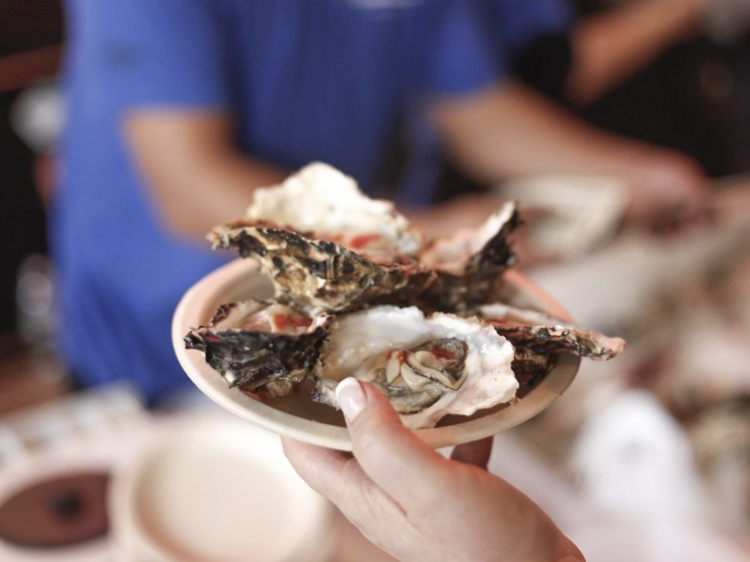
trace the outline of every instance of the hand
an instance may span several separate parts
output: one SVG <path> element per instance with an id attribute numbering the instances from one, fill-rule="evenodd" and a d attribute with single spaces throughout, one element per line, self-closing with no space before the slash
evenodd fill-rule
<path id="1" fill-rule="evenodd" d="M 625 178 L 631 189 L 628 216 L 633 221 L 645 224 L 658 230 L 662 230 L 666 227 L 676 231 L 682 225 L 692 224 L 706 215 L 706 179 L 699 167 L 690 159 L 678 153 L 660 149 L 649 149 L 640 153 Z"/>
<path id="2" fill-rule="evenodd" d="M 298 473 L 317 491 L 331 500 L 368 539 L 403 562 L 499 562 L 580 562 L 584 560 L 580 552 L 561 532 L 543 511 L 518 490 L 484 470 L 489 457 L 492 439 L 455 449 L 452 460 L 445 459 L 403 426 L 387 399 L 371 385 L 347 378 L 337 387 L 337 397 L 346 418 L 352 441 L 353 455 L 300 443 L 287 438 L 283 439 L 285 453 Z"/>

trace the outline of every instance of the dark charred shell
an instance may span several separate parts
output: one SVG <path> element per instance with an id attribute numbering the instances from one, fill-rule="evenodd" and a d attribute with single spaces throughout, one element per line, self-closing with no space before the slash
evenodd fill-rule
<path id="1" fill-rule="evenodd" d="M 517 397 L 522 398 L 537 386 L 551 371 L 557 363 L 557 355 L 546 352 L 540 352 L 534 349 L 517 345 L 514 345 L 515 350 L 514 357 L 511 368 L 519 384 L 519 388 L 517 392 Z"/>
<path id="2" fill-rule="evenodd" d="M 405 259 L 400 262 L 380 263 L 368 259 L 359 254 L 333 242 L 308 239 L 305 235 L 289 230 L 261 224 L 250 226 L 245 223 L 237 223 L 220 228 L 209 236 L 214 246 L 224 248 L 237 247 L 242 257 L 253 257 L 259 260 L 263 269 L 273 280 L 278 294 L 296 304 L 327 311 L 348 311 L 379 303 L 408 304 L 434 280 L 434 273 L 423 268 L 414 260 Z"/>
<path id="3" fill-rule="evenodd" d="M 263 330 L 244 329 L 240 327 L 233 327 L 233 314 L 246 318 L 250 315 L 262 311 L 269 304 L 252 301 L 222 305 L 208 325 L 190 331 L 184 339 L 186 348 L 202 351 L 208 364 L 222 375 L 229 384 L 250 392 L 267 391 L 274 396 L 283 396 L 308 375 L 317 361 L 320 347 L 325 337 L 328 318 L 323 316 L 311 321 L 308 328 L 301 333 L 273 333 Z M 249 310 L 240 311 L 238 307 L 249 307 Z"/>
<path id="4" fill-rule="evenodd" d="M 494 235 L 485 243 L 480 251 L 470 256 L 458 271 L 448 271 L 437 268 L 435 280 L 419 298 L 419 305 L 427 310 L 440 311 L 461 312 L 475 305 L 487 302 L 503 272 L 515 265 L 517 258 L 511 247 L 509 239 L 520 224 L 519 214 L 514 206 L 508 217 Z"/>
<path id="5" fill-rule="evenodd" d="M 584 331 L 559 319 L 531 310 L 525 310 L 499 303 L 480 307 L 478 316 L 493 326 L 497 333 L 507 338 L 514 346 L 531 350 L 538 353 L 557 355 L 565 353 L 597 360 L 605 360 L 613 358 L 623 350 L 625 343 L 621 338 L 609 337 L 595 331 Z"/>

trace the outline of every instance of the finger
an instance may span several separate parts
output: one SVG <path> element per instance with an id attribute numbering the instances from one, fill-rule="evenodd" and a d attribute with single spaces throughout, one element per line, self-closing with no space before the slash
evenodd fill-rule
<path id="1" fill-rule="evenodd" d="M 451 455 L 451 460 L 473 465 L 486 470 L 491 454 L 494 440 L 492 436 L 478 441 L 459 445 L 455 447 Z"/>
<path id="2" fill-rule="evenodd" d="M 447 461 L 404 426 L 388 400 L 372 385 L 349 378 L 338 384 L 337 398 L 347 420 L 352 443 L 353 454 L 366 474 L 383 490 L 406 510 L 427 507 L 433 500 L 440 501 L 439 490 L 450 481 Z"/>
<path id="3" fill-rule="evenodd" d="M 347 453 L 303 443 L 287 437 L 281 437 L 282 444 L 285 455 L 301 478 L 307 482 L 315 491 L 335 502 L 341 499 L 341 489 L 351 489 L 361 484 L 361 480 L 366 477 L 362 471 L 358 471 L 351 467 L 352 456 Z"/>
<path id="4" fill-rule="evenodd" d="M 403 516 L 402 508 L 389 496 L 372 482 L 351 454 L 319 447 L 299 442 L 282 436 L 282 442 L 285 454 L 298 474 L 317 492 L 331 501 L 347 519 L 362 531 L 378 532 L 382 535 L 387 534 L 390 527 L 400 521 Z"/>

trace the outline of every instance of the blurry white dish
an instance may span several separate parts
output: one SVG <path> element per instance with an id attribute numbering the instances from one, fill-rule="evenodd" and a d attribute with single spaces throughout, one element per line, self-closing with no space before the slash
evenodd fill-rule
<path id="1" fill-rule="evenodd" d="M 302 481 L 285 458 L 278 436 L 224 414 L 199 414 L 168 421 L 133 457 L 130 463 L 121 466 L 115 473 L 109 500 L 114 537 L 125 562 L 321 562 L 329 556 L 332 547 L 331 510 L 329 504 Z"/>
<path id="2" fill-rule="evenodd" d="M 183 339 L 190 329 L 207 323 L 221 304 L 251 298 L 268 298 L 272 293 L 270 282 L 258 269 L 257 262 L 239 259 L 216 270 L 194 285 L 183 297 L 176 310 L 172 327 L 172 337 L 176 354 L 183 368 L 199 389 L 224 408 L 244 419 L 277 433 L 310 443 L 340 450 L 351 450 L 350 439 L 341 414 L 330 407 L 313 402 L 303 391 L 281 399 L 263 401 L 247 395 L 237 388 L 229 388 L 223 378 L 206 363 L 202 352 L 185 349 Z M 528 420 L 546 408 L 568 388 L 578 371 L 580 358 L 563 354 L 551 373 L 531 392 L 512 406 L 502 405 L 496 408 L 482 411 L 468 418 L 453 418 L 446 424 L 432 429 L 418 430 L 417 434 L 430 445 L 436 448 L 474 441 L 506 430 Z M 535 308 L 570 322 L 568 314 L 555 300 L 517 271 L 507 271 L 505 278 L 511 304 Z"/>
<path id="3" fill-rule="evenodd" d="M 615 234 L 621 223 L 628 201 L 627 191 L 621 179 L 605 176 L 585 176 L 558 174 L 550 174 L 518 179 L 498 186 L 497 193 L 504 199 L 518 201 L 522 209 L 539 212 L 540 216 L 532 218 L 525 229 L 534 252 L 542 256 L 568 259 L 587 254 L 595 248 L 610 240 Z"/>

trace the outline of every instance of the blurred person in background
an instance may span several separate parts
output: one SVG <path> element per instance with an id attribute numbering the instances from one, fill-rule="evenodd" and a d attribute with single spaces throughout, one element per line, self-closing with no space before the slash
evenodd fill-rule
<path id="1" fill-rule="evenodd" d="M 542 172 L 614 174 L 629 178 L 632 212 L 649 215 L 679 205 L 698 205 L 702 197 L 700 172 L 680 157 L 591 129 L 511 78 L 496 53 L 490 53 L 472 4 L 456 0 L 374 3 L 363 0 L 326 0 L 314 4 L 295 0 L 114 0 L 107 2 L 67 0 L 69 42 L 63 80 L 67 99 L 67 126 L 62 138 L 57 190 L 53 203 L 51 245 L 54 254 L 61 309 L 59 337 L 64 358 L 79 384 L 87 385 L 119 379 L 131 380 L 153 405 L 187 383 L 170 346 L 170 320 L 177 302 L 189 286 L 232 256 L 209 253 L 202 239 L 211 227 L 241 215 L 256 187 L 279 183 L 289 172 L 314 160 L 324 161 L 355 177 L 369 195 L 395 195 L 389 187 L 399 183 L 393 156 L 399 129 L 416 112 L 424 116 L 456 163 L 471 176 L 487 181 Z M 467 196 L 443 205 L 410 213 L 419 226 L 449 229 L 487 216 L 497 204 Z M 395 196 L 402 203 L 430 203 L 434 186 L 423 183 L 414 199 Z"/>
<path id="2" fill-rule="evenodd" d="M 750 38 L 744 39 L 750 26 L 750 3 L 737 0 L 623 0 L 615 1 L 593 0 L 473 0 L 490 49 L 496 55 L 499 67 L 510 72 L 525 85 L 559 103 L 598 127 L 664 148 L 654 149 L 652 159 L 654 174 L 692 176 L 700 167 L 713 175 L 747 172 L 750 158 L 750 108 L 745 102 L 748 80 L 747 61 L 750 54 Z M 446 154 L 434 132 L 423 126 L 417 128 L 417 145 L 422 147 L 415 160 L 432 173 L 421 174 L 439 185 L 439 197 L 452 198 L 458 193 L 485 191 L 488 182 L 470 176 Z"/>
<path id="3" fill-rule="evenodd" d="M 747 102 L 750 79 L 750 2 L 742 0 L 576 0 L 572 3 L 576 9 L 570 37 L 576 59 L 565 82 L 565 94 L 577 113 L 587 121 L 606 130 L 672 148 L 697 160 L 711 177 L 750 172 L 750 106 Z"/>

